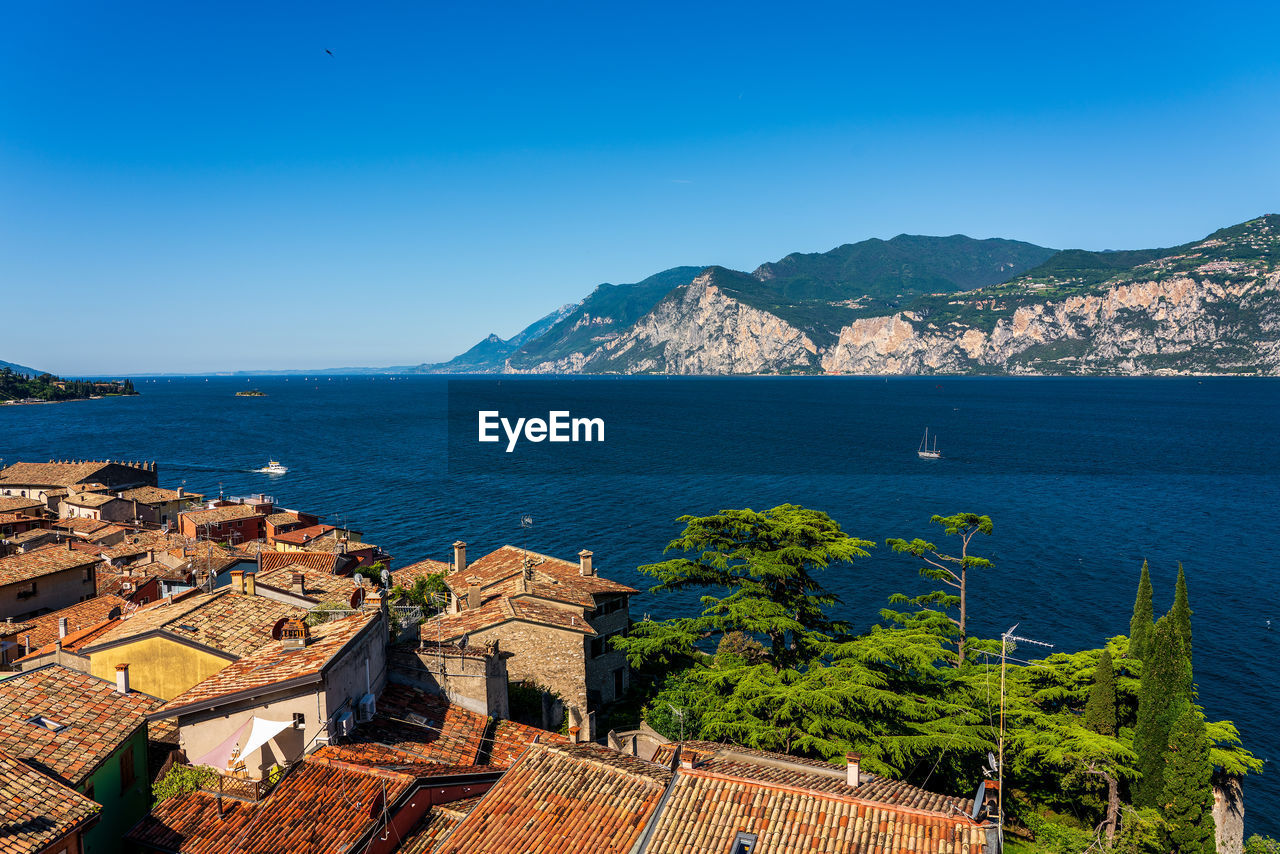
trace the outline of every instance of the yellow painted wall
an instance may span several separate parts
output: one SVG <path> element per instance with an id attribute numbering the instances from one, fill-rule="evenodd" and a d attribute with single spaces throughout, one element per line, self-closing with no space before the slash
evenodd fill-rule
<path id="1" fill-rule="evenodd" d="M 229 660 L 159 636 L 90 653 L 90 673 L 113 682 L 116 677 L 115 664 L 128 663 L 131 688 L 166 700 L 170 700 L 229 665 Z"/>

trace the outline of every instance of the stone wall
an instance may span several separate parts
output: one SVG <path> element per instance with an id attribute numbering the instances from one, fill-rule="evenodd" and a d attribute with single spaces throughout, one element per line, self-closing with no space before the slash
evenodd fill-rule
<path id="1" fill-rule="evenodd" d="M 410 686 L 445 698 L 452 704 L 476 713 L 502 719 L 511 717 L 507 690 L 507 669 L 504 657 L 498 650 L 490 648 L 471 648 L 461 650 L 449 645 L 440 646 L 432 643 L 415 650 L 396 650 L 390 657 L 389 681 Z"/>

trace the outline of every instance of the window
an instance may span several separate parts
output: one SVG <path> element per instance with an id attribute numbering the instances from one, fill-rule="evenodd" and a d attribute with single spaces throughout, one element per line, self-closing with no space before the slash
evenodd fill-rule
<path id="1" fill-rule="evenodd" d="M 756 849 L 758 835 L 753 833 L 739 832 L 735 838 L 733 846 L 731 850 L 731 854 L 752 854 Z"/>
<path id="2" fill-rule="evenodd" d="M 82 583 L 88 583 L 92 580 L 91 575 L 92 569 L 87 567 L 82 570 Z"/>
<path id="3" fill-rule="evenodd" d="M 119 759 L 121 782 L 121 794 L 123 795 L 132 786 L 136 779 L 133 746 L 129 745 L 119 755 Z"/>
<path id="4" fill-rule="evenodd" d="M 305 729 L 305 715 L 302 713 L 293 713 L 293 724 L 295 729 Z"/>
<path id="5" fill-rule="evenodd" d="M 65 729 L 65 725 L 57 721 L 43 715 L 37 715 L 29 719 L 27 723 L 55 732 Z"/>
<path id="6" fill-rule="evenodd" d="M 35 581 L 31 581 L 24 587 L 18 589 L 17 596 L 19 600 L 34 597 L 37 593 L 37 585 Z"/>

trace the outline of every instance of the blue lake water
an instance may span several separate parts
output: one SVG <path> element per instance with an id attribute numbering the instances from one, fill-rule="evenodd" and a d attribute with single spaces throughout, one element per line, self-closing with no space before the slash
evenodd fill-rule
<path id="1" fill-rule="evenodd" d="M 1021 633 L 1073 651 L 1126 632 L 1141 561 L 1149 559 L 1159 611 L 1169 607 L 1179 560 L 1188 569 L 1200 697 L 1210 716 L 1235 720 L 1250 748 L 1262 758 L 1280 757 L 1276 685 L 1280 683 L 1280 495 L 1280 381 L 1258 379 L 870 378 L 583 379 L 571 386 L 574 414 L 603 414 L 610 427 L 604 447 L 529 445 L 507 455 L 469 456 L 448 443 L 448 379 L 437 377 L 139 379 L 140 397 L 0 409 L 0 456 L 6 461 L 101 457 L 157 460 L 162 484 L 216 495 L 266 492 L 286 507 L 310 510 L 357 529 L 390 551 L 400 565 L 425 557 L 447 560 L 453 540 L 465 539 L 473 556 L 509 542 L 568 558 L 589 547 L 603 574 L 645 588 L 636 566 L 655 560 L 679 528 L 676 516 L 791 502 L 826 510 L 852 534 L 881 543 L 890 536 L 927 536 L 931 514 L 977 511 L 995 520 L 995 535 L 977 546 L 996 566 L 972 582 L 971 631 L 989 637 L 1018 622 Z M 890 592 L 924 590 L 913 563 L 880 547 L 870 558 L 829 573 L 824 581 L 843 598 L 843 616 L 861 625 L 873 621 Z M 1267 772 L 1246 782 L 1247 831 L 1280 835 L 1280 777 Z M 633 613 L 658 618 L 692 611 L 694 596 L 645 596 L 633 603 Z M 564 388 L 540 379 L 502 380 L 509 392 L 542 391 L 552 405 Z M 914 454 L 925 426 L 938 434 L 942 461 L 921 461 Z M 270 456 L 291 467 L 284 477 L 254 473 Z M 266 398 L 235 398 L 233 391 L 252 387 L 268 392 Z M 527 533 L 518 525 L 522 513 L 536 520 Z"/>

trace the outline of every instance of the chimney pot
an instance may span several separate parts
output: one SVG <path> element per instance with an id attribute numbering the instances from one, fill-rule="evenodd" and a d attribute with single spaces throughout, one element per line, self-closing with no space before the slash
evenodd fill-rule
<path id="1" fill-rule="evenodd" d="M 68 617 L 60 617 L 58 620 L 58 624 L 59 638 L 65 638 L 68 632 Z"/>
<path id="2" fill-rule="evenodd" d="M 461 572 L 465 570 L 467 566 L 466 548 L 467 544 L 460 540 L 453 543 L 454 555 L 454 572 Z"/>
<path id="3" fill-rule="evenodd" d="M 584 577 L 594 577 L 595 573 L 593 562 L 593 553 L 585 549 L 579 552 L 580 564 L 580 575 Z"/>
<path id="4" fill-rule="evenodd" d="M 231 578 L 231 591 L 243 594 L 245 591 L 244 570 L 232 570 L 230 574 Z"/>
<path id="5" fill-rule="evenodd" d="M 847 785 L 853 788 L 859 787 L 862 781 L 860 768 L 861 754 L 852 752 L 846 754 L 847 766 Z"/>
<path id="6" fill-rule="evenodd" d="M 120 663 L 115 666 L 116 672 L 116 691 L 122 694 L 126 694 L 130 693 L 129 671 L 129 663 Z"/>
<path id="7" fill-rule="evenodd" d="M 256 573 L 250 572 L 245 572 L 245 591 L 246 595 L 252 596 L 256 595 Z"/>
<path id="8" fill-rule="evenodd" d="M 299 593 L 305 593 L 305 574 L 296 572 L 292 574 L 292 586 L 295 591 Z"/>

